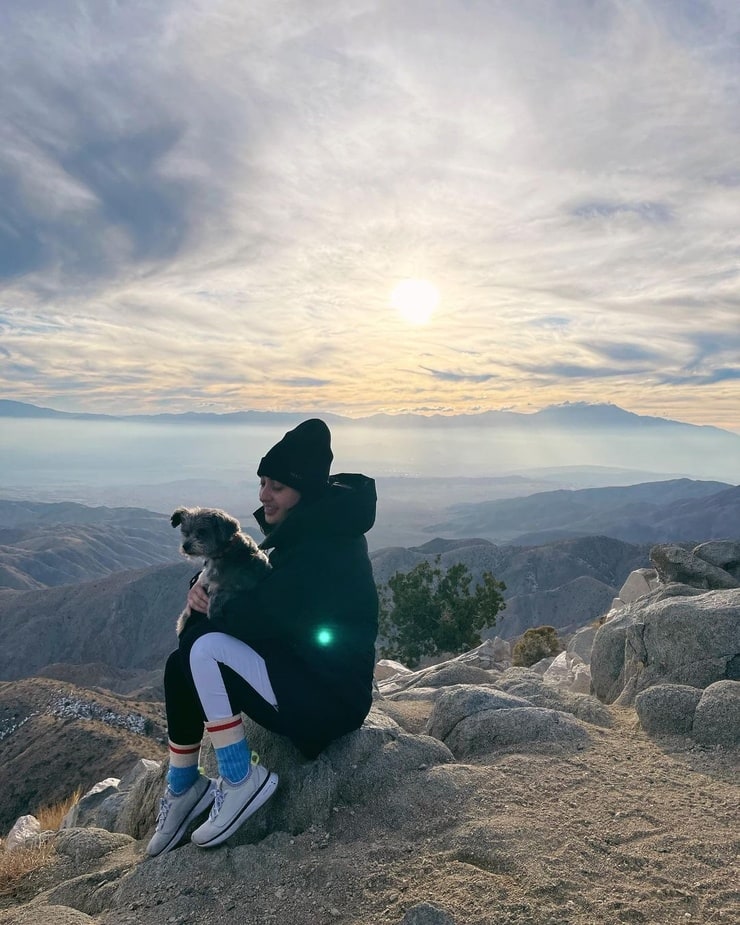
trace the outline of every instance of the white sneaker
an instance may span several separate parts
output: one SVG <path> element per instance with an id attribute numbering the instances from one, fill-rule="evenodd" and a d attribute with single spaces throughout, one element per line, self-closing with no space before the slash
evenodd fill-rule
<path id="1" fill-rule="evenodd" d="M 146 851 L 151 858 L 175 848 L 184 834 L 187 826 L 213 802 L 215 797 L 216 781 L 200 775 L 197 781 L 182 794 L 176 795 L 167 787 L 160 801 L 160 808 L 155 833 L 149 842 Z"/>
<path id="2" fill-rule="evenodd" d="M 226 840 L 258 809 L 273 795 L 278 783 L 278 776 L 261 765 L 258 757 L 253 752 L 250 774 L 242 783 L 234 784 L 222 778 L 218 779 L 215 792 L 214 804 L 208 819 L 191 834 L 191 841 L 201 847 L 211 847 L 219 844 Z"/>

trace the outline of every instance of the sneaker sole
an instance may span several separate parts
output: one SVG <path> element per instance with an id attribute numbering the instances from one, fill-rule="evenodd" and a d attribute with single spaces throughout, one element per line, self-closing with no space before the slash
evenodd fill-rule
<path id="1" fill-rule="evenodd" d="M 214 797 L 213 785 L 209 784 L 203 795 L 183 821 L 171 838 L 162 849 L 155 854 L 150 854 L 149 857 L 157 857 L 162 855 L 175 848 L 183 838 L 186 830 L 196 817 L 202 813 L 213 803 Z"/>
<path id="2" fill-rule="evenodd" d="M 225 841 L 255 812 L 273 795 L 278 783 L 278 776 L 275 772 L 271 772 L 260 787 L 229 824 L 226 828 L 209 839 L 201 842 L 193 839 L 193 843 L 202 848 L 213 847 Z"/>

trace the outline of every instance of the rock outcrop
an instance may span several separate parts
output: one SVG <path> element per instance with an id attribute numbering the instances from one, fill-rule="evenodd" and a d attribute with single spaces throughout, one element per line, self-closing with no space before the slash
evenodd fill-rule
<path id="1" fill-rule="evenodd" d="M 246 724 L 249 743 L 268 767 L 280 769 L 280 787 L 269 803 L 269 813 L 256 814 L 233 836 L 233 845 L 250 843 L 265 837 L 271 830 L 298 834 L 313 826 L 326 824 L 335 805 L 373 805 L 375 812 L 401 818 L 405 810 L 394 801 L 399 780 L 418 777 L 421 787 L 427 769 L 454 761 L 453 753 L 441 742 L 430 736 L 409 734 L 375 705 L 362 728 L 333 743 L 314 761 L 306 761 L 288 740 L 270 733 L 248 720 Z M 206 772 L 215 777 L 217 770 L 212 750 L 207 746 L 200 757 Z"/>
<path id="2" fill-rule="evenodd" d="M 595 637 L 591 653 L 591 673 L 594 694 L 605 702 L 633 703 L 635 695 L 655 685 L 683 685 L 703 689 L 717 681 L 740 679 L 740 542 L 732 540 L 713 540 L 690 548 L 674 544 L 655 545 L 649 554 L 655 570 L 638 569 L 629 576 Z M 660 728 L 670 721 L 660 717 L 671 712 L 667 701 L 680 695 L 666 691 L 641 701 L 648 725 L 655 723 Z M 674 719 L 680 725 L 684 720 Z"/>
<path id="3" fill-rule="evenodd" d="M 631 704 L 636 694 L 656 684 L 669 683 L 704 688 L 715 682 L 740 677 L 740 589 L 704 592 L 686 585 L 670 584 L 625 607 L 601 626 L 595 637 L 591 658 L 591 674 L 594 694 L 605 703 Z"/>
<path id="4" fill-rule="evenodd" d="M 631 572 L 621 587 L 618 595 L 612 602 L 611 611 L 617 610 L 629 603 L 633 602 L 655 590 L 660 586 L 661 581 L 655 568 L 640 568 Z"/>
<path id="5" fill-rule="evenodd" d="M 598 624 L 594 622 L 577 630 L 569 639 L 566 646 L 566 650 L 569 654 L 579 656 L 585 664 L 590 665 L 591 653 L 596 633 L 598 629 Z"/>
<path id="6" fill-rule="evenodd" d="M 442 693 L 436 701 L 427 727 L 429 732 L 436 731 L 458 760 L 467 760 L 487 754 L 504 747 L 515 745 L 549 743 L 578 749 L 585 747 L 588 742 L 588 734 L 584 726 L 572 716 L 561 711 L 535 707 L 525 699 L 499 693 L 487 697 L 485 689 L 463 686 Z"/>
<path id="7" fill-rule="evenodd" d="M 327 823 L 335 806 L 373 804 L 375 811 L 396 819 L 403 815 L 403 806 L 394 797 L 400 781 L 417 779 L 423 788 L 430 769 L 462 759 L 466 760 L 512 746 L 585 748 L 590 740 L 586 724 L 575 715 L 581 705 L 590 700 L 593 712 L 603 708 L 590 696 L 563 694 L 534 673 L 516 668 L 503 673 L 477 666 L 501 654 L 492 640 L 468 654 L 415 672 L 399 671 L 379 684 L 375 704 L 362 728 L 334 743 L 314 761 L 306 761 L 287 739 L 277 736 L 246 720 L 248 740 L 267 766 L 280 769 L 281 786 L 269 805 L 269 813 L 258 814 L 247 822 L 232 839 L 232 844 L 250 844 L 275 831 L 299 834 L 310 827 Z M 75 831 L 81 826 L 97 828 L 139 839 L 153 828 L 158 800 L 164 785 L 164 763 L 141 761 L 121 780 L 111 779 L 100 782 L 81 798 L 64 819 L 63 831 Z M 429 718 L 422 730 L 411 734 L 391 717 L 393 701 L 427 703 Z M 218 774 L 213 754 L 207 743 L 200 757 L 207 774 Z M 530 679 L 529 697 L 503 690 L 503 685 L 519 682 Z"/>
<path id="8" fill-rule="evenodd" d="M 25 814 L 18 818 L 11 828 L 4 842 L 3 848 L 7 854 L 19 848 L 28 846 L 29 844 L 37 841 L 41 831 L 39 820 L 31 814 Z"/>
<path id="9" fill-rule="evenodd" d="M 712 540 L 701 544 L 694 548 L 693 554 L 704 561 L 727 572 L 740 582 L 740 540 Z"/>
<path id="10" fill-rule="evenodd" d="M 635 701 L 635 708 L 642 727 L 650 734 L 656 735 L 667 734 L 691 734 L 696 708 L 702 696 L 702 690 L 688 685 L 670 684 L 657 684 L 637 694 Z"/>
<path id="11" fill-rule="evenodd" d="M 697 743 L 708 747 L 723 746 L 734 746 L 740 744 L 740 682 L 733 680 L 717 681 L 703 690 L 685 685 L 659 684 L 639 693 L 635 700 L 635 707 L 642 726 L 650 735 L 688 735 Z"/>
<path id="12" fill-rule="evenodd" d="M 705 590 L 719 590 L 740 587 L 740 580 L 722 565 L 713 564 L 720 560 L 734 567 L 740 555 L 740 551 L 729 551 L 730 547 L 740 547 L 740 543 L 732 543 L 724 541 L 701 544 L 690 551 L 678 545 L 658 545 L 651 549 L 650 556 L 662 583 L 676 582 Z M 728 550 L 727 554 L 721 552 L 723 548 Z"/>
<path id="13" fill-rule="evenodd" d="M 700 744 L 711 746 L 732 746 L 740 744 L 740 681 L 733 680 L 717 681 L 705 689 L 697 705 L 692 728 L 692 737 Z"/>
<path id="14" fill-rule="evenodd" d="M 116 832 L 127 832 L 132 835 L 138 831 L 136 821 L 130 819 L 131 804 L 138 804 L 142 803 L 139 784 L 151 774 L 158 774 L 161 763 L 150 759 L 140 759 L 121 779 L 109 778 L 96 784 L 72 806 L 62 822 L 61 829 L 93 826 Z"/>
<path id="15" fill-rule="evenodd" d="M 591 678 L 589 667 L 580 656 L 567 650 L 557 654 L 543 674 L 543 681 L 559 689 L 573 693 L 590 694 Z"/>

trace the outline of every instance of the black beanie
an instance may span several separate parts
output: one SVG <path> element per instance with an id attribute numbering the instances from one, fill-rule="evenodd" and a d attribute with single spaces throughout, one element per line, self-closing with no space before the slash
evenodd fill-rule
<path id="1" fill-rule="evenodd" d="M 322 492 L 327 484 L 333 455 L 330 444 L 331 434 L 326 424 L 321 419 L 311 419 L 303 422 L 289 432 L 261 459 L 257 472 L 258 476 L 268 477 L 300 492 L 305 497 L 314 497 Z"/>

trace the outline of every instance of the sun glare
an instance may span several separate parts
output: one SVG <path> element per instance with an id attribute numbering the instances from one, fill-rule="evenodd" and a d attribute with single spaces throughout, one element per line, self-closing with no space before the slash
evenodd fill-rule
<path id="1" fill-rule="evenodd" d="M 427 280 L 417 279 L 404 279 L 394 287 L 390 297 L 390 305 L 396 309 L 404 320 L 411 324 L 421 325 L 427 323 L 438 306 L 440 299 L 439 293 L 435 286 Z"/>

